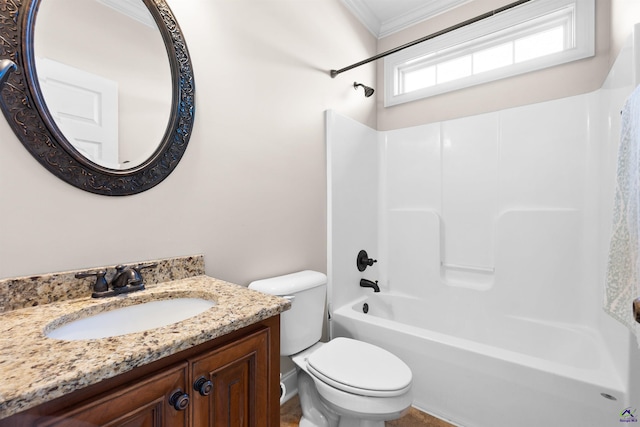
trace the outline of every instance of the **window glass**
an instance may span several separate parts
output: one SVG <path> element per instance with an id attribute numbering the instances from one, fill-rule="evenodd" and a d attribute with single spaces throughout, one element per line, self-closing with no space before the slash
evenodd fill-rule
<path id="1" fill-rule="evenodd" d="M 431 66 L 408 71 L 403 73 L 404 84 L 403 86 L 404 92 L 409 92 L 435 85 L 436 83 L 436 66 Z"/>
<path id="2" fill-rule="evenodd" d="M 507 77 L 580 59 L 594 55 L 594 0 L 537 0 L 526 3 L 470 25 L 450 32 L 389 56 L 385 60 L 385 107 Z"/>
<path id="3" fill-rule="evenodd" d="M 522 62 L 565 50 L 564 35 L 564 28 L 560 26 L 555 28 L 515 40 L 515 63 Z"/>
<path id="4" fill-rule="evenodd" d="M 509 42 L 490 48 L 478 51 L 473 54 L 473 73 L 476 74 L 492 70 L 498 68 L 510 65 L 514 62 L 513 43 Z"/>
<path id="5" fill-rule="evenodd" d="M 472 68 L 471 55 L 467 55 L 440 63 L 436 66 L 437 72 L 437 83 L 440 84 L 472 75 Z"/>

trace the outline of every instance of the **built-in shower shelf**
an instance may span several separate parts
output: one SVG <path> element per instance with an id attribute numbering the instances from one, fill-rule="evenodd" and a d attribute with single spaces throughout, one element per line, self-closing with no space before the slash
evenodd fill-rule
<path id="1" fill-rule="evenodd" d="M 453 264 L 441 262 L 441 265 L 443 268 L 464 271 L 475 272 L 488 273 L 492 274 L 496 271 L 494 267 L 474 266 L 457 264 Z"/>
<path id="2" fill-rule="evenodd" d="M 487 266 L 477 266 L 457 264 L 441 262 L 441 276 L 445 284 L 451 286 L 479 290 L 487 290 L 492 288 L 494 283 L 495 268 Z"/>

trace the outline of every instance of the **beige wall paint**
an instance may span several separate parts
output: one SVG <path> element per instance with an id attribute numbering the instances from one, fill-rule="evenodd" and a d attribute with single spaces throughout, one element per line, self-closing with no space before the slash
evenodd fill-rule
<path id="1" fill-rule="evenodd" d="M 601 86 L 608 72 L 610 64 L 610 44 L 611 0 L 596 0 L 596 44 L 594 57 L 547 69 L 505 79 L 387 108 L 383 104 L 383 60 L 377 62 L 377 87 L 380 94 L 377 100 L 378 110 L 378 130 L 396 129 L 472 115 L 571 96 L 596 90 Z M 508 4 L 512 0 L 475 0 L 446 13 L 380 40 L 377 51 L 382 52 Z M 628 7 L 632 3 L 639 3 L 632 0 L 612 0 L 616 6 L 613 11 L 617 15 L 614 23 L 619 21 L 634 22 L 640 21 L 639 6 Z M 630 24 L 618 30 L 628 35 L 631 29 Z"/>
<path id="2" fill-rule="evenodd" d="M 4 119 L 0 120 L 0 278 L 199 253 L 204 253 L 207 274 L 244 285 L 255 279 L 307 268 L 326 271 L 326 195 L 324 124 L 324 110 L 333 109 L 375 128 L 376 120 L 375 103 L 352 89 L 353 80 L 374 81 L 375 66 L 364 67 L 345 77 L 330 79 L 327 70 L 375 53 L 376 40 L 350 15 L 338 0 L 168 0 L 185 35 L 193 62 L 197 89 L 195 126 L 187 152 L 174 172 L 157 187 L 138 195 L 116 198 L 89 194 L 62 182 L 39 165 L 22 146 Z"/>

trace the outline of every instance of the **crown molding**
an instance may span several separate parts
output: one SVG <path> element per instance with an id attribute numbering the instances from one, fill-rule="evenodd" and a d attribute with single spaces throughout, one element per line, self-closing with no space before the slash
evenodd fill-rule
<path id="1" fill-rule="evenodd" d="M 363 0 L 341 0 L 342 2 L 357 19 L 376 37 L 379 38 L 379 34 L 382 23 Z"/>
<path id="2" fill-rule="evenodd" d="M 429 19 L 469 2 L 470 0 L 434 0 L 425 5 L 411 10 L 399 16 L 382 22 L 378 32 L 378 38 L 382 38 L 394 33 L 400 31 L 425 20 Z"/>
<path id="3" fill-rule="evenodd" d="M 469 2 L 470 0 L 433 0 L 422 6 L 409 10 L 401 15 L 382 20 L 372 11 L 368 4 L 368 0 L 341 0 L 342 2 L 375 37 L 379 39 L 394 33 L 405 29 L 411 26 Z"/>

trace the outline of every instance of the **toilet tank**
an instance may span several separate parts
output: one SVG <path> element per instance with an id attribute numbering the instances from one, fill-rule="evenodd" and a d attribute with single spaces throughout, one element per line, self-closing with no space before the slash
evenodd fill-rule
<path id="1" fill-rule="evenodd" d="M 326 290 L 327 278 L 325 274 L 315 271 L 307 270 L 281 276 L 255 281 L 250 284 L 248 288 L 269 294 L 291 298 L 291 308 L 281 314 L 281 355 L 288 356 L 299 352 L 318 342 L 321 338 L 325 309 Z"/>

